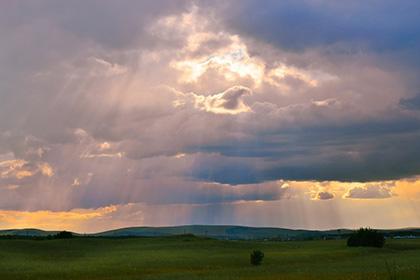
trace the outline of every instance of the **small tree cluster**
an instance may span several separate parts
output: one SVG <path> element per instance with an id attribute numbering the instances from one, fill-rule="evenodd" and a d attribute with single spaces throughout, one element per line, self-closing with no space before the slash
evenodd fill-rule
<path id="1" fill-rule="evenodd" d="M 368 247 L 376 247 L 381 248 L 385 245 L 385 240 L 384 235 L 376 230 L 375 230 L 368 228 L 361 228 L 350 236 L 347 241 L 347 246 L 352 247 L 357 247 L 361 246 Z"/>
<path id="2" fill-rule="evenodd" d="M 74 236 L 72 232 L 64 231 L 62 231 L 52 236 L 52 238 L 57 239 L 66 239 L 73 238 Z"/>
<path id="3" fill-rule="evenodd" d="M 264 257 L 264 253 L 262 251 L 258 250 L 255 250 L 251 253 L 250 258 L 250 263 L 253 265 L 257 266 L 261 264 Z"/>

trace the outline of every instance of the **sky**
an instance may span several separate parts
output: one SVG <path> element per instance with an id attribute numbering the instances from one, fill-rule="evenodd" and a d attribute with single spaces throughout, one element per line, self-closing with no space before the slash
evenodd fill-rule
<path id="1" fill-rule="evenodd" d="M 363 226 L 378 228 L 420 227 L 420 26 L 420 2 L 413 0 L 390 1 L 274 0 L 139 0 L 7 1 L 0 1 L 0 222 L 0 229 L 33 228 L 95 232 L 121 227 L 199 224 L 226 224 L 310 229 L 355 228 Z"/>

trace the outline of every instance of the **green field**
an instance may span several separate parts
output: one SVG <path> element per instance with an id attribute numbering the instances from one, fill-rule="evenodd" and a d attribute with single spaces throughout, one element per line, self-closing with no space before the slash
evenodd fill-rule
<path id="1" fill-rule="evenodd" d="M 62 240 L 0 240 L 0 279 L 120 279 L 240 279 L 420 279 L 420 240 L 388 240 L 384 249 L 364 248 L 349 248 L 345 246 L 345 240 L 272 242 L 256 241 L 223 241 L 192 237 L 163 237 L 159 238 L 129 238 L 125 239 L 85 238 L 78 238 Z M 262 266 L 254 267 L 249 264 L 249 254 L 254 249 L 260 249 L 266 254 Z M 387 272 L 386 263 L 395 271 L 397 278 L 392 278 L 392 273 Z"/>

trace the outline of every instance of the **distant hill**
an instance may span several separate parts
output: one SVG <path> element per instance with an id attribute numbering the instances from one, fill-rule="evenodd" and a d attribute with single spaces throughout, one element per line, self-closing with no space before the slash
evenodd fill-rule
<path id="1" fill-rule="evenodd" d="M 117 229 L 88 235 L 95 237 L 157 237 L 190 234 L 219 239 L 239 240 L 248 239 L 263 239 L 286 240 L 328 239 L 344 238 L 350 234 L 353 230 L 345 229 L 340 229 L 323 231 L 313 230 L 297 230 L 280 228 L 262 227 L 255 227 L 220 225 L 189 225 L 185 226 L 161 227 L 134 227 Z M 14 230 L 0 230 L 0 236 L 37 237 L 43 237 L 55 234 L 59 231 L 46 231 L 35 229 L 16 229 Z M 415 238 L 420 237 L 420 229 L 412 229 L 380 230 L 387 236 L 399 238 Z"/>
<path id="2" fill-rule="evenodd" d="M 50 235 L 56 234 L 59 231 L 47 231 L 36 229 L 11 229 L 9 230 L 0 230 L 0 236 L 13 236 L 26 237 L 24 236 L 33 237 L 44 237 Z"/>
<path id="3" fill-rule="evenodd" d="M 95 236 L 109 237 L 134 236 L 145 236 L 149 237 L 156 236 L 163 236 L 187 234 L 193 234 L 199 236 L 205 236 L 218 239 L 232 239 L 236 240 L 245 239 L 303 239 L 320 238 L 325 235 L 334 236 L 332 235 L 337 235 L 337 231 L 327 231 L 295 230 L 279 228 L 234 226 L 220 226 L 198 225 L 192 225 L 190 226 L 160 227 L 135 227 L 118 229 L 95 234 Z"/>

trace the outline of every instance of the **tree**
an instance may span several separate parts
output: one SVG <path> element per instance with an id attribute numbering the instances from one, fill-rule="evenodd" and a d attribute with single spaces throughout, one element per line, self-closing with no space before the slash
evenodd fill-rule
<path id="1" fill-rule="evenodd" d="M 264 257 L 264 253 L 262 251 L 258 250 L 255 250 L 251 253 L 250 258 L 250 262 L 251 264 L 256 266 L 261 265 L 262 261 Z"/>
<path id="2" fill-rule="evenodd" d="M 72 232 L 64 231 L 62 231 L 58 233 L 53 236 L 53 238 L 58 239 L 66 239 L 74 237 Z"/>
<path id="3" fill-rule="evenodd" d="M 385 240 L 384 235 L 376 230 L 375 230 L 368 228 L 360 228 L 359 230 L 355 232 L 348 238 L 347 242 L 347 246 L 352 247 L 357 247 L 361 246 L 366 247 L 374 247 L 381 248 L 385 245 Z"/>

